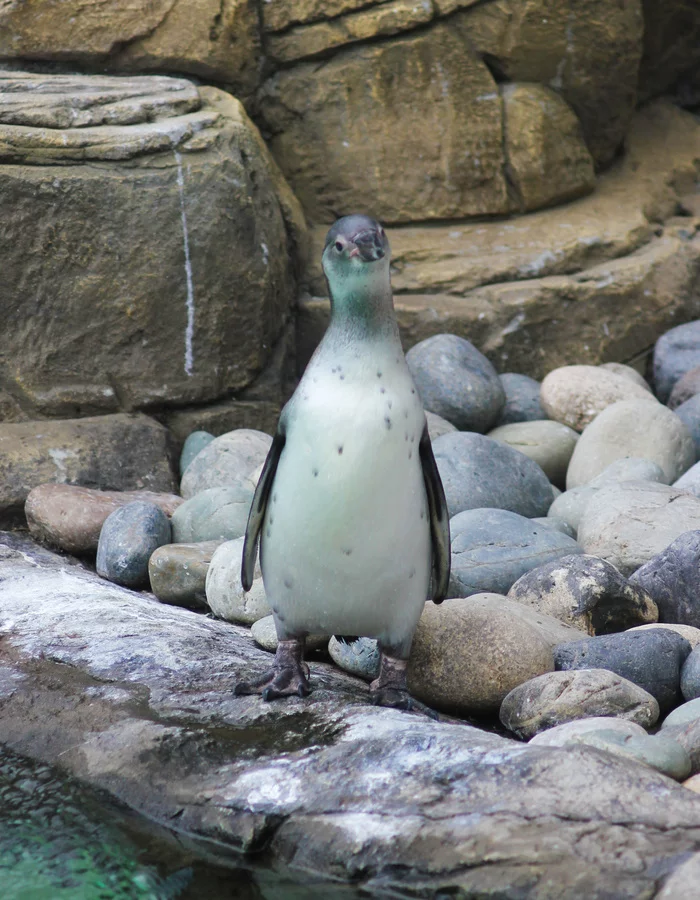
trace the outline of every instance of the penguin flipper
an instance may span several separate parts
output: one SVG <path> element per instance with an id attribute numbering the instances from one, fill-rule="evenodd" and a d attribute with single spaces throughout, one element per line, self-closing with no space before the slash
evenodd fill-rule
<path id="1" fill-rule="evenodd" d="M 262 528 L 268 500 L 280 458 L 286 439 L 284 432 L 279 425 L 262 470 L 252 502 L 247 523 L 244 541 L 241 570 L 241 583 L 246 592 L 251 589 L 254 578 L 254 573 L 258 547 L 258 540 Z"/>
<path id="2" fill-rule="evenodd" d="M 449 517 L 444 490 L 432 449 L 428 428 L 426 423 L 419 445 L 419 450 L 428 503 L 431 536 L 432 554 L 432 601 L 438 605 L 445 599 L 448 590 L 451 558 Z"/>

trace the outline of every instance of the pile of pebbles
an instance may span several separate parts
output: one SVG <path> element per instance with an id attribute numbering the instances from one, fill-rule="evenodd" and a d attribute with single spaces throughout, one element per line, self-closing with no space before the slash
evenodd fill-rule
<path id="1" fill-rule="evenodd" d="M 452 535 L 450 598 L 438 607 L 428 603 L 417 630 L 409 664 L 409 688 L 418 699 L 451 715 L 495 717 L 516 737 L 549 746 L 583 742 L 652 767 L 700 791 L 700 320 L 673 329 L 658 340 L 653 354 L 653 389 L 636 370 L 621 364 L 563 366 L 550 372 L 541 383 L 519 373 L 500 374 L 469 341 L 446 333 L 414 345 L 406 357 L 426 409 L 433 448 L 446 492 Z M 202 430 L 189 435 L 182 450 L 180 495 L 106 492 L 60 484 L 44 484 L 31 491 L 25 507 L 30 530 L 38 540 L 78 555 L 94 554 L 99 575 L 136 590 L 150 590 L 158 600 L 209 613 L 251 628 L 254 640 L 270 652 L 276 649 L 276 636 L 259 568 L 250 593 L 239 583 L 242 543 L 249 507 L 272 437 L 242 428 L 217 437 Z M 374 640 L 312 635 L 308 645 L 366 681 L 377 674 L 378 654 Z"/>

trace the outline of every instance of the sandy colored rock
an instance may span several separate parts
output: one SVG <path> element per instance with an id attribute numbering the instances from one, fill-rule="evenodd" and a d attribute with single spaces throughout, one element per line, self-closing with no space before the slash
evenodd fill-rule
<path id="1" fill-rule="evenodd" d="M 2 73 L 14 96 L 32 95 L 26 103 L 6 101 L 0 116 L 0 202 L 6 211 L 0 260 L 7 297 L 12 298 L 0 358 L 6 389 L 33 416 L 72 416 L 168 405 L 182 406 L 217 399 L 248 387 L 269 362 L 296 292 L 294 272 L 306 231 L 299 207 L 241 104 L 225 92 L 166 77 L 46 76 Z M 80 127 L 57 127 L 62 117 L 70 116 L 72 102 L 79 106 Z M 214 262 L 226 258 L 226 272 Z M 232 194 L 229 185 L 235 181 L 241 188 Z"/>
<path id="2" fill-rule="evenodd" d="M 189 73 L 229 85 L 238 96 L 248 98 L 257 86 L 259 77 L 260 39 L 256 8 L 247 0 L 157 0 L 138 0 L 128 3 L 112 0 L 106 2 L 73 0 L 56 5 L 52 0 L 37 0 L 30 9 L 24 4 L 5 6 L 0 12 L 0 56 L 6 59 L 61 59 L 118 71 L 133 70 Z"/>
<path id="3" fill-rule="evenodd" d="M 566 471 L 572 454 L 578 440 L 578 434 L 570 428 L 558 422 L 543 420 L 537 421 L 519 422 L 501 426 L 490 431 L 487 436 L 507 444 L 537 462 L 554 485 L 563 486 L 566 478 Z"/>
<path id="4" fill-rule="evenodd" d="M 500 718 L 504 726 L 522 738 L 528 739 L 539 732 L 565 723 L 594 716 L 612 716 L 631 721 L 649 729 L 659 718 L 659 705 L 654 697 L 630 681 L 605 669 L 582 670 L 549 672 L 520 685 L 510 692 L 501 705 Z"/>
<path id="5" fill-rule="evenodd" d="M 579 634 L 547 616 L 535 613 L 497 594 L 483 593 L 464 599 L 451 599 L 438 606 L 427 602 L 415 634 L 409 661 L 408 676 L 409 690 L 419 699 L 434 708 L 464 714 L 496 711 L 504 697 L 513 687 L 535 676 L 552 670 L 552 648 L 562 637 L 562 633 Z"/>
<path id="6" fill-rule="evenodd" d="M 607 559 L 627 577 L 662 552 L 683 533 L 700 529 L 700 499 L 665 485 L 649 482 L 623 482 L 604 487 L 592 498 L 586 507 L 579 527 L 577 538 L 585 553 Z"/>
<path id="7" fill-rule="evenodd" d="M 368 208 L 381 220 L 391 223 L 502 212 L 510 208 L 503 169 L 501 101 L 497 86 L 487 67 L 447 25 L 439 24 L 427 32 L 341 51 L 323 65 L 323 78 L 317 78 L 317 64 L 302 64 L 280 71 L 265 83 L 260 95 L 260 115 L 271 136 L 269 147 L 312 222 L 333 222 L 338 210 Z M 369 152 L 373 163 L 362 167 L 362 177 L 358 179 L 355 156 Z"/>
<path id="8" fill-rule="evenodd" d="M 251 429 L 238 429 L 219 436 L 206 446 L 190 464 L 181 481 L 181 492 L 184 498 L 188 499 L 207 489 L 237 484 L 252 485 L 253 490 L 257 481 L 252 481 L 250 475 L 264 462 L 273 440 L 268 434 Z"/>
<path id="9" fill-rule="evenodd" d="M 544 378 L 541 388 L 540 400 L 548 416 L 555 421 L 560 422 L 578 431 L 582 431 L 604 409 L 616 402 L 627 400 L 645 400 L 657 402 L 648 390 L 634 383 L 631 379 L 601 367 L 582 365 L 573 365 L 554 369 Z"/>
<path id="10" fill-rule="evenodd" d="M 243 538 L 223 543 L 215 552 L 210 563 L 206 578 L 206 602 L 215 616 L 240 624 L 249 625 L 272 613 L 267 600 L 258 558 L 255 569 L 253 585 L 248 593 L 244 591 L 240 579 L 243 542 Z"/>
<path id="11" fill-rule="evenodd" d="M 605 0 L 582 0 L 573 7 L 565 0 L 554 0 L 545 4 L 540 0 L 498 0 L 498 2 L 482 4 L 457 14 L 455 25 L 481 54 L 488 54 L 490 65 L 507 81 L 539 82 L 555 89 L 573 109 L 581 123 L 587 145 L 598 165 L 606 165 L 611 162 L 626 133 L 635 106 L 638 69 L 642 53 L 643 19 L 640 0 L 612 6 Z"/>
<path id="12" fill-rule="evenodd" d="M 149 558 L 148 569 L 151 590 L 161 602 L 194 609 L 204 610 L 208 608 L 206 601 L 205 586 L 207 572 L 213 555 L 222 542 L 217 540 L 188 544 L 168 544 L 158 548 Z"/>
<path id="13" fill-rule="evenodd" d="M 642 375 L 633 367 L 622 363 L 612 362 L 601 363 L 599 368 L 627 378 L 648 392 L 651 392 L 651 387 Z"/>
<path id="14" fill-rule="evenodd" d="M 148 491 L 105 491 L 58 483 L 46 483 L 33 488 L 28 494 L 24 509 L 30 532 L 38 542 L 76 554 L 96 552 L 102 526 L 107 517 L 119 507 L 137 501 L 153 503 L 170 516 L 183 501 L 181 497 L 171 494 Z"/>
<path id="15" fill-rule="evenodd" d="M 580 123 L 575 114 L 563 99 L 548 87 L 531 84 L 511 84 L 502 86 L 504 108 L 505 144 L 508 169 L 522 211 L 533 210 L 574 199 L 591 192 L 596 185 L 593 160 L 585 144 Z"/>
<path id="16" fill-rule="evenodd" d="M 664 472 L 665 480 L 672 483 L 695 463 L 695 447 L 689 430 L 676 414 L 657 402 L 641 398 L 616 402 L 605 408 L 584 431 L 575 448 L 568 468 L 566 482 L 567 489 L 578 487 L 591 481 L 613 462 L 626 457 L 641 457 L 657 463 Z"/>
<path id="17" fill-rule="evenodd" d="M 73 420 L 0 423 L 0 523 L 24 523 L 24 504 L 31 489 L 49 482 L 84 486 L 101 490 L 174 492 L 175 484 L 168 454 L 167 432 L 161 425 L 145 415 L 119 414 Z"/>
<path id="18" fill-rule="evenodd" d="M 550 562 L 530 571 L 517 580 L 508 593 L 507 598 L 562 621 L 591 635 L 621 631 L 637 624 L 655 623 L 658 618 L 658 610 L 655 603 L 644 590 L 627 582 L 615 567 L 601 559 L 587 555 L 575 555 Z"/>

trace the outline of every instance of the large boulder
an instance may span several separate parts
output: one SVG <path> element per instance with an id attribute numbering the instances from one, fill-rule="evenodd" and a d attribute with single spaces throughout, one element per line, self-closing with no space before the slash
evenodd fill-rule
<path id="1" fill-rule="evenodd" d="M 222 91 L 167 77 L 43 76 L 0 72 L 0 202 L 4 211 L 0 267 L 3 273 L 4 338 L 0 351 L 3 386 L 31 416 L 65 416 L 200 403 L 244 390 L 269 361 L 296 293 L 295 266 L 305 233 L 300 209 L 240 103 Z"/>
<path id="2" fill-rule="evenodd" d="M 137 0 L 127 3 L 116 0 L 64 0 L 58 5 L 51 0 L 35 0 L 30 7 L 25 4 L 4 5 L 0 11 L 0 58 L 22 61 L 56 59 L 116 71 L 157 71 L 190 73 L 225 85 L 244 98 L 250 97 L 258 84 L 261 51 L 257 8 L 248 0 L 173 0 Z"/>

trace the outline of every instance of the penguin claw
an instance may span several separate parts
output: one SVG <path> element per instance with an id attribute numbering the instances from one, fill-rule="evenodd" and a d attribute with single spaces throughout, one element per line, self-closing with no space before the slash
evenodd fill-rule
<path id="1" fill-rule="evenodd" d="M 374 691 L 370 693 L 370 701 L 374 705 L 414 712 L 425 715 L 433 720 L 438 721 L 440 718 L 437 712 L 414 698 L 405 690 L 399 690 L 391 688 L 387 688 Z"/>
<path id="2" fill-rule="evenodd" d="M 233 691 L 235 696 L 260 694 L 265 702 L 297 694 L 301 698 L 308 696 L 311 690 L 309 680 L 309 667 L 303 660 L 303 639 L 290 639 L 279 641 L 273 668 L 255 680 L 236 684 Z"/>

